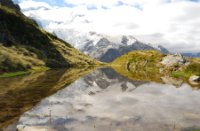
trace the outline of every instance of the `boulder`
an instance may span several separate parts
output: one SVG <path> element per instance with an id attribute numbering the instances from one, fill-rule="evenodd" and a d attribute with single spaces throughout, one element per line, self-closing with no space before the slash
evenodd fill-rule
<path id="1" fill-rule="evenodd" d="M 187 61 L 185 58 L 186 57 L 184 57 L 180 54 L 176 54 L 174 55 L 170 54 L 164 57 L 163 58 L 161 62 L 161 64 L 166 65 L 164 66 L 170 67 L 176 65 L 182 65 L 188 62 Z"/>
<path id="2" fill-rule="evenodd" d="M 200 76 L 198 76 L 194 75 L 189 78 L 189 83 L 193 85 L 199 85 L 200 83 Z"/>

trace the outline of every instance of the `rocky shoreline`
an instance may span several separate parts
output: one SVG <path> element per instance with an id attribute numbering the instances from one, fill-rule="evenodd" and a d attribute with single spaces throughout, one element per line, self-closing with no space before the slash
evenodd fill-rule
<path id="1" fill-rule="evenodd" d="M 191 58 L 189 58 L 185 57 L 178 53 L 174 54 L 169 54 L 162 58 L 162 61 L 160 63 L 165 66 L 162 68 L 161 69 L 162 71 L 167 69 L 168 70 L 174 71 L 175 72 L 179 71 L 183 72 L 192 62 Z M 200 83 L 200 76 L 198 75 L 191 75 L 188 80 L 188 82 L 192 85 L 199 85 Z"/>

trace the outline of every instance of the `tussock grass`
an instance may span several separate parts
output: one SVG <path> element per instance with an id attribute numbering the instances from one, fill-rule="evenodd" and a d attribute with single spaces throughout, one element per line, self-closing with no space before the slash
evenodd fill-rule
<path id="1" fill-rule="evenodd" d="M 18 71 L 22 71 L 27 70 L 32 68 L 30 67 L 37 66 L 44 66 L 45 64 L 44 62 L 38 59 L 30 54 L 26 54 L 26 52 L 27 50 L 23 48 L 14 48 L 16 47 L 7 48 L 3 46 L 0 43 L 0 70 L 1 72 Z"/>
<path id="2" fill-rule="evenodd" d="M 179 71 L 173 71 L 172 74 L 173 77 L 179 78 L 183 79 L 187 81 L 188 80 L 190 76 L 194 75 L 198 75 L 199 77 L 200 73 L 200 63 L 196 62 L 196 60 L 194 61 L 192 57 L 191 63 L 183 70 Z"/>
<path id="3" fill-rule="evenodd" d="M 189 64 L 185 70 L 185 72 L 188 72 L 192 74 L 199 75 L 200 75 L 200 63 L 192 62 L 194 63 Z"/>

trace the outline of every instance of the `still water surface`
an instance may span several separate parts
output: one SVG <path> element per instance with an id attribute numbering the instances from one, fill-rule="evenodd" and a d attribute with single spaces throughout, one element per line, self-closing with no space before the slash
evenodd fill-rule
<path id="1" fill-rule="evenodd" d="M 50 131 L 191 131 L 200 129 L 200 91 L 192 88 L 187 84 L 183 84 L 178 88 L 172 85 L 151 82 L 130 80 L 118 74 L 110 68 L 103 69 L 99 69 L 83 77 L 78 79 L 70 84 L 63 82 L 69 79 L 68 74 L 65 75 L 62 80 L 51 81 L 51 77 L 58 77 L 58 75 L 52 73 L 48 74 L 48 78 L 46 82 L 55 84 L 48 84 L 48 86 L 54 86 L 46 89 L 53 91 L 40 98 L 37 103 L 33 104 L 30 109 L 26 110 L 23 112 L 7 126 L 2 129 L 6 131 L 11 131 L 17 128 L 22 131 L 28 131 L 35 130 L 39 131 L 44 129 Z M 56 85 L 61 84 L 62 88 Z M 36 79 L 37 81 L 42 79 Z"/>

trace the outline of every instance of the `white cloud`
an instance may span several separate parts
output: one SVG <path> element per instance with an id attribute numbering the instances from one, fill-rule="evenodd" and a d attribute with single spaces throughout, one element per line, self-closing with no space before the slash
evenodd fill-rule
<path id="1" fill-rule="evenodd" d="M 100 33 L 122 35 L 132 35 L 141 41 L 148 43 L 160 44 L 166 47 L 175 52 L 178 51 L 182 52 L 183 51 L 193 52 L 200 51 L 200 28 L 198 28 L 200 25 L 200 2 L 192 2 L 188 0 L 124 0 L 120 2 L 116 0 L 64 0 L 69 4 L 76 5 L 73 7 L 55 7 L 51 6 L 46 3 L 42 2 L 36 2 L 32 0 L 23 0 L 20 5 L 24 12 L 27 16 L 31 16 L 35 18 L 40 20 L 45 29 L 49 30 L 58 29 L 74 29 L 80 31 L 86 32 L 91 31 L 95 31 Z M 98 9 L 91 10 L 87 9 L 90 5 L 90 7 L 94 6 Z M 42 6 L 48 9 L 40 8 L 36 8 Z M 107 9 L 103 9 L 102 6 L 109 8 Z M 26 9 L 31 9 L 29 11 Z"/>

